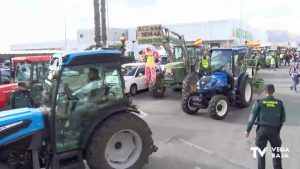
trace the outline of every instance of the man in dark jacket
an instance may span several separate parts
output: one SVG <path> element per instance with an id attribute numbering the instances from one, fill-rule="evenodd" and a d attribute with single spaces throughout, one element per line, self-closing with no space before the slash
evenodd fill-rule
<path id="1" fill-rule="evenodd" d="M 27 107 L 31 108 L 34 107 L 33 99 L 31 97 L 30 92 L 28 88 L 29 88 L 27 84 L 23 82 L 19 82 L 18 85 L 18 89 L 14 92 L 12 94 L 10 100 L 11 109 L 23 108 Z"/>
<path id="2" fill-rule="evenodd" d="M 264 91 L 266 98 L 256 101 L 252 108 L 247 127 L 245 135 L 248 137 L 254 123 L 256 121 L 257 126 L 256 133 L 256 144 L 258 148 L 262 151 L 266 148 L 268 140 L 270 143 L 272 148 L 281 147 L 280 130 L 282 126 L 286 119 L 286 115 L 283 103 L 281 100 L 277 99 L 273 96 L 275 89 L 273 84 L 267 84 Z M 282 169 L 281 158 L 280 159 L 281 154 L 275 150 L 271 149 L 276 158 L 273 158 L 273 165 L 274 169 Z M 258 169 L 265 169 L 265 155 L 261 156 L 258 153 Z"/>

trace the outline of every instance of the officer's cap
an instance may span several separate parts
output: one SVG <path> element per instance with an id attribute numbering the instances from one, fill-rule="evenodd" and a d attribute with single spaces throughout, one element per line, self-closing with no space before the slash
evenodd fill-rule
<path id="1" fill-rule="evenodd" d="M 266 84 L 264 89 L 270 92 L 274 92 L 275 90 L 275 88 L 273 84 Z"/>

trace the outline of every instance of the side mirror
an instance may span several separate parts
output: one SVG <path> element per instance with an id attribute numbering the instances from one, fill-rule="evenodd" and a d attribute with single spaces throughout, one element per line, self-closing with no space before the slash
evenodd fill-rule
<path id="1" fill-rule="evenodd" d="M 139 77 L 143 76 L 143 74 L 141 73 L 139 73 L 138 76 Z"/>

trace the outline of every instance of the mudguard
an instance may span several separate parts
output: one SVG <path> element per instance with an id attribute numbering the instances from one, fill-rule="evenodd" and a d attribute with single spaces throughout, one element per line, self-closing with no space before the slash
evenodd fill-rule
<path id="1" fill-rule="evenodd" d="M 4 145 L 22 138 L 26 136 L 36 132 L 44 129 L 45 127 L 43 116 L 43 115 L 40 109 L 26 108 L 22 108 L 20 109 L 16 109 L 5 111 L 0 112 L 0 147 Z"/>

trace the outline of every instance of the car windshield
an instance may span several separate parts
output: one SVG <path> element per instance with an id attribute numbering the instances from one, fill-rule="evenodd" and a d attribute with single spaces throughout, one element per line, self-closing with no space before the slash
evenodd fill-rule
<path id="1" fill-rule="evenodd" d="M 210 70 L 212 73 L 216 71 L 225 71 L 229 73 L 231 73 L 231 63 L 232 51 L 230 50 L 214 50 L 212 51 L 211 60 L 211 65 Z"/>
<path id="2" fill-rule="evenodd" d="M 125 66 L 123 70 L 123 75 L 126 76 L 134 76 L 136 71 L 138 68 L 138 66 L 131 66 L 127 65 L 129 66 Z"/>

